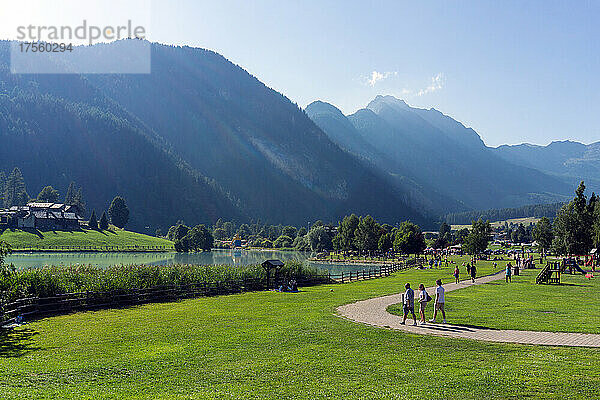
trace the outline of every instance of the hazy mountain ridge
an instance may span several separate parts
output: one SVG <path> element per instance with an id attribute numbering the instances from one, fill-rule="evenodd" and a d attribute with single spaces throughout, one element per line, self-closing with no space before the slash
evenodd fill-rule
<path id="1" fill-rule="evenodd" d="M 600 141 L 587 145 L 577 142 L 567 140 L 565 141 L 555 141 L 546 146 L 534 145 L 526 143 L 518 145 L 504 145 L 491 149 L 497 154 L 506 160 L 515 164 L 531 167 L 557 176 L 573 185 L 577 184 L 580 180 L 584 180 L 591 190 L 600 191 Z"/>
<path id="2" fill-rule="evenodd" d="M 369 145 L 362 153 L 367 158 L 373 157 L 372 147 L 380 156 L 378 167 L 389 173 L 393 171 L 413 182 L 418 182 L 424 194 L 428 192 L 439 199 L 438 193 L 454 201 L 446 204 L 448 212 L 469 209 L 496 208 L 512 207 L 540 202 L 560 201 L 571 189 L 561 180 L 529 167 L 520 166 L 506 161 L 484 145 L 483 141 L 475 131 L 434 109 L 420 109 L 411 107 L 403 101 L 390 96 L 378 96 L 365 108 L 345 117 L 352 127 L 340 120 L 341 111 L 333 112 L 329 104 L 329 113 L 324 112 L 325 108 L 316 103 L 309 105 L 306 110 L 319 126 L 335 140 L 361 153 L 355 146 L 358 138 Z M 336 115 L 336 124 L 330 115 Z M 441 205 L 437 204 L 435 209 L 440 210 Z"/>
<path id="3" fill-rule="evenodd" d="M 443 195 L 431 188 L 426 188 L 410 178 L 410 174 L 405 171 L 406 166 L 393 159 L 370 143 L 370 138 L 363 136 L 363 131 L 354 126 L 350 119 L 352 116 L 348 117 L 344 116 L 341 111 L 331 104 L 317 101 L 306 107 L 306 112 L 331 138 L 336 143 L 350 152 L 364 158 L 390 176 L 393 182 L 406 193 L 411 204 L 424 212 L 432 212 L 436 214 L 444 214 L 450 211 L 463 210 L 468 209 L 465 205 Z M 362 110 L 363 113 L 376 115 L 370 110 Z M 367 118 L 361 121 L 365 122 Z"/>

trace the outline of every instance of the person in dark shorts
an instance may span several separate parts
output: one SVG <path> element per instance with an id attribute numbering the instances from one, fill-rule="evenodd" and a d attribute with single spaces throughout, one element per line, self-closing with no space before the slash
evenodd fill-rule
<path id="1" fill-rule="evenodd" d="M 472 281 L 472 283 L 475 283 L 475 281 L 477 269 L 474 263 L 471 267 L 470 272 L 471 277 Z"/>
<path id="2" fill-rule="evenodd" d="M 406 282 L 405 288 L 406 290 L 404 294 L 403 313 L 403 319 L 402 324 L 404 325 L 406 321 L 408 314 L 411 313 L 414 321 L 413 325 L 417 325 L 415 312 L 414 311 L 414 291 L 410 288 L 410 284 Z"/>
<path id="3" fill-rule="evenodd" d="M 442 285 L 440 278 L 436 282 L 437 287 L 436 288 L 435 303 L 433 319 L 429 321 L 435 323 L 437 317 L 438 311 L 441 311 L 443 318 L 443 322 L 446 323 L 446 318 L 444 306 L 445 304 L 445 290 Z"/>

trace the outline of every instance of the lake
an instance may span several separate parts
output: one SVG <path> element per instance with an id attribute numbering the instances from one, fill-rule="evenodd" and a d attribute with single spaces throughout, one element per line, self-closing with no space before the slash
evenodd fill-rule
<path id="1" fill-rule="evenodd" d="M 193 264 L 204 265 L 225 264 L 243 266 L 241 265 L 259 264 L 268 259 L 279 259 L 283 261 L 296 260 L 308 263 L 319 268 L 328 270 L 333 273 L 357 271 L 368 267 L 364 265 L 353 265 L 310 262 L 307 260 L 312 254 L 308 252 L 263 250 L 226 250 L 219 249 L 209 252 L 195 253 L 155 252 L 143 253 L 121 252 L 102 252 L 28 253 L 14 253 L 5 258 L 5 264 L 13 264 L 18 268 L 34 268 L 49 265 L 91 265 L 104 268 L 113 265 L 143 264 L 152 265 Z"/>

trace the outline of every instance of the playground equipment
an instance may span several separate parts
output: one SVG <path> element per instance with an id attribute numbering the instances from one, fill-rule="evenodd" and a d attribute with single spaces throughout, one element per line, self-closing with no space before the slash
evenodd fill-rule
<path id="1" fill-rule="evenodd" d="M 536 278 L 536 284 L 560 284 L 560 278 L 562 271 L 563 265 L 562 267 L 561 262 L 548 262 L 540 272 Z"/>
<path id="2" fill-rule="evenodd" d="M 587 272 L 580 267 L 576 259 L 572 258 L 567 258 L 569 259 L 564 260 L 562 264 L 562 272 L 564 273 L 568 273 L 572 274 L 574 270 L 575 271 L 585 275 Z"/>
<path id="3" fill-rule="evenodd" d="M 568 258 L 560 262 L 548 262 L 544 268 L 540 272 L 536 278 L 536 283 L 540 284 L 544 283 L 553 284 L 553 283 L 560 284 L 560 280 L 561 274 L 567 273 L 571 274 L 575 271 L 587 277 L 587 271 L 586 271 L 580 267 L 576 259 L 572 258 Z"/>

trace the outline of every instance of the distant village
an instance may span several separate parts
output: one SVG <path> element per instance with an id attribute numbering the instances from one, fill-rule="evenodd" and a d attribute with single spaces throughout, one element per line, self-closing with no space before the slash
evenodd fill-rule
<path id="1" fill-rule="evenodd" d="M 22 229 L 57 230 L 69 230 L 78 229 L 84 224 L 84 220 L 80 215 L 77 206 L 60 203 L 33 202 L 23 206 L 15 206 L 5 209 L 0 209 L 0 230 L 5 229 Z"/>

